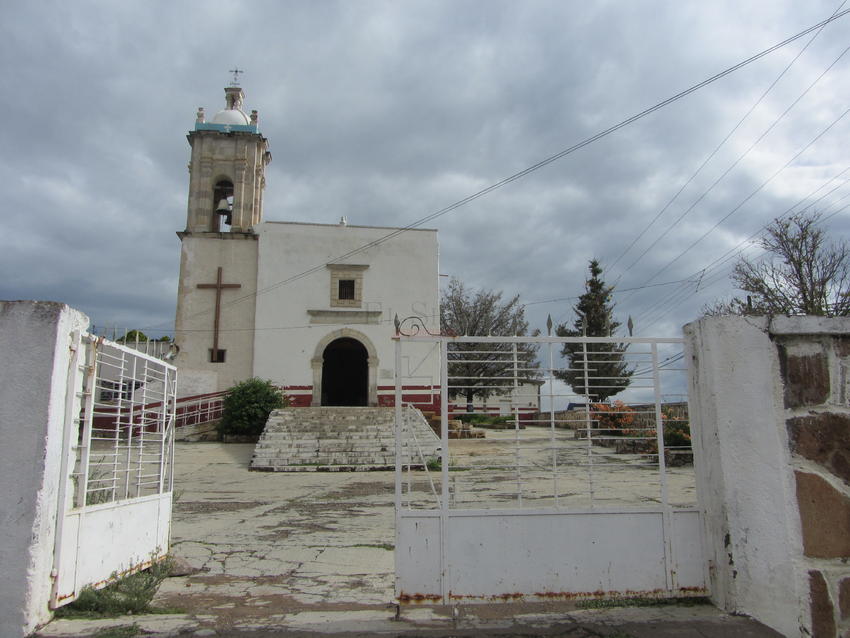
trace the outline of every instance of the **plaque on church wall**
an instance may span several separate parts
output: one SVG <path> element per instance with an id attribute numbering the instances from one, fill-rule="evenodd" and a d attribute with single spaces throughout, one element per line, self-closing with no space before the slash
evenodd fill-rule
<path id="1" fill-rule="evenodd" d="M 310 324 L 378 324 L 382 315 L 382 311 L 346 310 L 312 310 L 306 310 L 310 316 Z"/>

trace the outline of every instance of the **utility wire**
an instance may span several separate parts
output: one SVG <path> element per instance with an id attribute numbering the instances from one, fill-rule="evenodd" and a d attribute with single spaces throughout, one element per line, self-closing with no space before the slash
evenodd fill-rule
<path id="1" fill-rule="evenodd" d="M 850 8 L 834 15 L 694 85 L 630 117 L 516 173 L 407 225 L 362 246 L 335 257 L 330 261 L 313 267 L 264 288 L 225 303 L 223 306 L 230 306 L 273 290 L 323 270 L 328 263 L 345 259 L 379 245 L 407 231 L 421 226 L 521 178 L 585 147 L 647 116 L 752 63 L 826 25 L 850 13 Z M 207 313 L 199 312 L 189 317 L 200 316 Z M 151 329 L 157 326 L 145 328 Z"/>
<path id="2" fill-rule="evenodd" d="M 765 224 L 748 237 L 689 277 L 685 281 L 691 282 L 702 274 L 702 289 L 706 288 L 729 276 L 731 269 L 724 268 L 732 259 L 741 255 L 747 248 L 741 248 L 751 242 L 760 234 L 765 231 L 769 224 Z M 696 294 L 697 290 L 683 298 L 676 299 L 690 287 L 683 285 L 664 299 L 656 302 L 647 309 L 641 312 L 636 318 L 640 325 L 644 325 L 642 320 L 646 317 L 652 315 L 654 311 L 662 306 L 666 308 L 679 303 Z M 810 199 L 818 192 L 839 178 L 850 170 L 848 166 L 808 194 L 777 217 L 779 219 L 793 214 L 794 210 Z M 847 184 L 845 180 L 805 206 L 801 207 L 799 212 L 808 210 L 843 186 Z M 850 194 L 845 194 L 827 208 L 831 207 L 847 198 Z M 842 207 L 825 218 L 824 221 L 832 217 L 846 207 Z M 724 269 L 721 274 L 717 275 L 720 269 Z"/>
<path id="3" fill-rule="evenodd" d="M 847 115 L 850 109 L 844 111 L 824 129 L 802 148 L 787 162 L 762 183 L 736 206 L 713 226 L 652 276 L 643 284 L 645 285 L 651 282 L 659 275 L 666 270 L 679 259 L 686 254 L 730 217 L 743 207 L 746 203 L 761 191 L 783 171 L 789 166 Z"/>
<path id="4" fill-rule="evenodd" d="M 737 123 L 706 158 L 696 170 L 662 208 L 649 223 L 631 242 L 621 253 L 609 267 L 609 271 L 614 269 L 619 262 L 644 235 L 650 228 L 676 200 L 683 191 L 687 188 L 732 136 L 743 124 L 757 107 L 778 83 L 781 79 L 821 33 L 826 26 L 824 23 L 812 36 L 795 56 L 766 89 Z M 833 16 L 841 9 L 847 0 L 843 0 L 837 9 L 833 12 Z M 650 249 L 646 249 L 632 265 L 638 261 Z M 655 241 L 650 248 L 656 244 L 658 240 Z M 677 224 L 680 218 L 673 225 Z"/>
<path id="5" fill-rule="evenodd" d="M 705 282 L 702 288 L 704 290 L 730 276 L 734 266 L 733 264 L 732 268 L 726 268 L 721 272 L 717 272 L 710 281 Z M 831 218 L 849 208 L 850 208 L 850 203 L 848 203 L 826 216 L 820 221 L 826 221 Z M 669 311 L 669 308 L 665 308 L 653 319 L 642 325 L 650 326 L 657 322 L 665 313 Z M 696 289 L 694 291 L 680 299 L 675 301 L 675 305 L 680 305 L 683 302 L 696 294 Z M 769 253 L 765 250 L 761 250 L 759 254 L 755 257 L 756 261 L 762 260 L 767 257 Z M 850 193 L 841 198 L 836 203 L 841 201 L 850 195 Z M 669 300 L 664 304 L 668 306 L 673 305 Z M 649 316 L 653 315 L 650 309 L 646 314 Z M 743 250 L 738 254 L 743 254 Z"/>
<path id="6" fill-rule="evenodd" d="M 848 51 L 850 47 L 848 47 L 803 91 L 769 126 L 705 191 L 662 233 L 625 269 L 630 270 L 676 226 L 732 171 L 775 127 L 800 101 Z"/>
<path id="7" fill-rule="evenodd" d="M 687 280 L 686 279 L 652 284 L 644 286 L 633 287 L 631 288 L 618 289 L 618 292 L 624 292 L 640 290 L 648 288 L 664 286 L 680 283 Z M 534 301 L 523 304 L 524 306 L 528 306 L 568 301 L 579 299 L 582 295 L 573 296 L 536 301 Z"/>
<path id="8" fill-rule="evenodd" d="M 767 229 L 768 224 L 764 224 L 747 238 L 743 240 L 720 256 L 689 277 L 684 281 L 692 281 L 702 272 L 706 287 L 715 281 L 710 279 L 715 275 L 709 271 L 720 269 L 734 258 L 740 255 L 746 249 L 742 247 L 751 242 Z M 796 208 L 803 204 L 819 191 L 849 171 L 850 166 L 848 166 L 779 215 L 776 219 L 781 219 L 792 214 Z M 807 205 L 800 208 L 798 212 L 802 212 L 811 208 L 848 183 L 844 181 L 834 187 Z M 644 314 L 661 304 L 665 304 L 677 291 L 665 300 L 652 305 Z M 830 207 L 842 201 L 850 194 L 846 194 L 828 207 Z M 842 209 L 831 214 L 824 221 L 841 211 Z M 704 279 L 708 274 L 709 280 Z"/>

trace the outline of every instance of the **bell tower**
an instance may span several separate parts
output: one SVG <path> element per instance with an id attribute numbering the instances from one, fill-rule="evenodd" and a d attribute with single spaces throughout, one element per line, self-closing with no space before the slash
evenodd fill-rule
<path id="1" fill-rule="evenodd" d="M 271 160 L 268 142 L 259 132 L 257 111 L 253 110 L 249 116 L 242 109 L 244 94 L 243 89 L 234 83 L 225 88 L 226 108 L 216 113 L 210 122 L 206 121 L 203 107 L 198 109 L 194 128 L 187 136 L 191 150 L 188 208 L 186 233 L 230 232 L 235 233 L 251 233 L 254 226 L 262 222 L 263 194 L 265 183 L 265 167 Z"/>
<path id="2" fill-rule="evenodd" d="M 246 114 L 242 109 L 244 93 L 235 81 L 225 88 L 226 106 L 207 122 L 203 108 L 198 109 L 194 126 L 187 136 L 191 149 L 186 229 L 177 233 L 181 241 L 181 257 L 175 325 L 176 364 L 181 374 L 181 396 L 219 391 L 253 375 L 253 339 L 259 234 L 258 229 L 263 219 L 263 195 L 265 184 L 265 168 L 271 160 L 268 141 L 259 133 L 257 111 Z"/>

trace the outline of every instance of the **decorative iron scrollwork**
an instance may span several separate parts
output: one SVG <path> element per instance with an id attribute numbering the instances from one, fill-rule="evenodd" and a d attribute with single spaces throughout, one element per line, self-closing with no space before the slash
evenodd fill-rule
<path id="1" fill-rule="evenodd" d="M 440 336 L 440 333 L 434 333 L 429 330 L 422 317 L 415 315 L 407 317 L 401 320 L 395 314 L 394 322 L 397 335 L 406 336 L 415 336 L 421 334 L 432 336 Z"/>

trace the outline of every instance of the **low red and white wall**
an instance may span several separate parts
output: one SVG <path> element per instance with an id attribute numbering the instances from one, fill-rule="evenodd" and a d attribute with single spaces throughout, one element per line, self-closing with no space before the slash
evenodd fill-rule
<path id="1" fill-rule="evenodd" d="M 403 402 L 414 405 L 421 410 L 439 412 L 440 408 L 440 386 L 428 385 L 404 385 L 402 391 Z M 313 385 L 292 385 L 283 387 L 284 392 L 290 400 L 290 405 L 294 407 L 308 407 L 312 406 Z M 395 387 L 391 385 L 380 385 L 377 389 L 378 406 L 385 407 L 393 407 L 395 403 Z"/>

